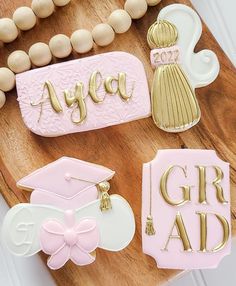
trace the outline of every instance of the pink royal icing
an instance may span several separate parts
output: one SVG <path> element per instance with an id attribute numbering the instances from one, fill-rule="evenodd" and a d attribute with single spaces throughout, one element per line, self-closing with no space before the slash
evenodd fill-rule
<path id="1" fill-rule="evenodd" d="M 72 260 L 75 264 L 81 266 L 90 264 L 95 261 L 95 256 L 89 254 L 94 251 L 98 247 L 99 239 L 99 231 L 95 219 L 84 218 L 80 222 L 76 223 L 74 210 L 66 210 L 64 216 L 65 222 L 64 224 L 54 219 L 50 219 L 44 222 L 41 227 L 40 232 L 40 243 L 42 251 L 49 255 L 51 255 L 47 263 L 49 267 L 54 270 L 61 268 L 68 260 Z"/>
<path id="2" fill-rule="evenodd" d="M 98 198 L 98 190 L 96 184 L 104 180 L 109 180 L 114 176 L 115 172 L 102 166 L 90 163 L 76 159 L 67 157 L 63 157 L 55 161 L 32 173 L 18 181 L 17 186 L 24 189 L 33 189 L 30 199 L 30 202 L 34 204 L 44 204 L 54 206 L 63 210 L 72 209 L 76 209 Z"/>
<path id="3" fill-rule="evenodd" d="M 18 97 L 20 108 L 24 122 L 31 131 L 39 135 L 50 137 L 102 128 L 127 122 L 151 116 L 151 109 L 148 85 L 143 65 L 139 59 L 130 54 L 122 52 L 112 52 L 56 64 L 19 74 L 16 77 L 16 81 Z M 52 83 L 50 89 L 55 92 L 51 99 L 48 97 L 49 91 L 45 86 L 46 81 Z M 94 101 L 89 90 L 89 85 L 93 86 L 98 102 Z M 121 72 L 126 78 L 121 79 L 122 91 L 118 89 L 118 79 Z M 77 84 L 82 84 L 82 99 L 79 93 L 76 94 L 76 88 Z M 94 72 L 98 72 L 94 82 L 90 84 L 91 77 Z M 128 101 L 121 97 L 122 92 L 129 96 Z M 83 118 L 81 122 L 77 123 L 71 121 L 81 117 Z M 57 103 L 52 109 L 52 100 L 56 98 Z M 111 82 L 107 90 L 105 84 L 106 80 Z M 68 93 L 68 101 L 65 100 L 65 93 Z M 85 109 L 81 109 L 82 104 Z"/>
<path id="4" fill-rule="evenodd" d="M 176 45 L 174 46 L 163 48 L 159 48 L 151 50 L 150 55 L 151 64 L 153 68 L 156 68 L 162 65 L 164 65 L 178 63 L 179 65 L 180 61 L 180 48 Z"/>
<path id="5" fill-rule="evenodd" d="M 230 253 L 231 241 L 230 189 L 229 178 L 229 164 L 218 158 L 214 150 L 203 150 L 177 149 L 175 150 L 159 150 L 153 161 L 143 165 L 142 215 L 142 236 L 143 252 L 153 257 L 156 261 L 158 268 L 181 269 L 191 269 L 214 268 L 218 265 L 222 258 Z M 177 216 L 182 218 L 188 240 L 190 246 L 188 250 L 184 250 L 184 239 L 183 230 L 180 225 L 175 224 Z M 147 218 L 151 212 L 154 230 L 150 235 L 146 234 Z M 200 213 L 206 217 L 206 221 L 200 219 Z M 182 240 L 178 236 L 180 229 L 182 230 Z M 207 230 L 202 238 L 205 226 Z M 201 199 L 206 196 L 206 200 Z M 189 195 L 183 195 L 188 193 L 189 190 Z"/>

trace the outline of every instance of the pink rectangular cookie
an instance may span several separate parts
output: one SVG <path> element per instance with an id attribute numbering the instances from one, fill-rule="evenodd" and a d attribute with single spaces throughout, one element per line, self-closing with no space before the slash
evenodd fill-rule
<path id="1" fill-rule="evenodd" d="M 37 69 L 20 74 L 16 77 L 18 97 L 19 104 L 24 122 L 31 131 L 39 135 L 48 137 L 59 136 L 71 133 L 86 131 L 115 125 L 151 116 L 150 98 L 147 81 L 143 65 L 140 60 L 130 54 L 122 52 L 111 52 L 76 60 L 60 63 Z"/>

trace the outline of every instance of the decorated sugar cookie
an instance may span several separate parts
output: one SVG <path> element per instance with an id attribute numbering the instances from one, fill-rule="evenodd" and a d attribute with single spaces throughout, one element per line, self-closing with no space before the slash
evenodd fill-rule
<path id="1" fill-rule="evenodd" d="M 109 181 L 114 176 L 115 172 L 105 167 L 72 158 L 63 157 L 51 163 L 23 178 L 16 183 L 18 187 L 25 190 L 32 191 L 30 199 L 30 203 L 35 204 L 45 204 L 61 208 L 62 209 L 76 209 L 98 198 L 100 191 L 104 189 L 104 185 L 109 185 Z"/>
<path id="2" fill-rule="evenodd" d="M 179 132 L 187 130 L 199 122 L 201 115 L 200 109 L 194 89 L 208 85 L 215 80 L 219 72 L 219 64 L 216 54 L 209 50 L 203 50 L 197 53 L 194 53 L 195 46 L 200 38 L 202 31 L 202 26 L 200 18 L 194 10 L 187 6 L 179 4 L 174 4 L 168 6 L 161 10 L 156 22 L 148 29 L 147 39 L 151 52 L 150 56 L 152 65 L 155 70 L 151 93 L 152 109 L 152 116 L 155 123 L 158 127 L 168 132 Z"/>
<path id="3" fill-rule="evenodd" d="M 131 241 L 134 235 L 135 227 L 134 215 L 131 208 L 126 200 L 122 197 L 118 195 L 108 195 L 110 184 L 107 182 L 113 177 L 114 172 L 104 167 L 71 158 L 64 157 L 36 171 L 18 182 L 18 186 L 25 189 L 33 189 L 31 197 L 31 203 L 27 204 L 19 204 L 10 209 L 6 215 L 3 223 L 2 232 L 2 241 L 14 255 L 23 256 L 27 257 L 33 255 L 41 250 L 45 253 L 49 255 L 48 262 L 49 269 L 59 269 L 69 260 L 80 266 L 87 265 L 95 261 L 96 257 L 96 247 L 110 251 L 119 251 L 126 247 Z"/>
<path id="4" fill-rule="evenodd" d="M 185 149 L 177 150 L 159 150 L 154 160 L 143 165 L 142 219 L 142 234 L 143 252 L 151 256 L 156 260 L 157 266 L 161 268 L 186 269 L 193 269 L 216 268 L 224 256 L 230 254 L 231 242 L 230 190 L 229 175 L 229 164 L 218 158 L 215 151 L 207 150 L 191 150 Z"/>
<path id="5" fill-rule="evenodd" d="M 23 119 L 27 127 L 33 132 L 43 136 L 52 137 L 72 133 L 97 129 L 123 123 L 150 116 L 151 112 L 150 99 L 147 81 L 143 65 L 140 60 L 130 54 L 122 52 L 112 52 L 61 63 L 22 73 L 16 76 L 18 99 Z"/>

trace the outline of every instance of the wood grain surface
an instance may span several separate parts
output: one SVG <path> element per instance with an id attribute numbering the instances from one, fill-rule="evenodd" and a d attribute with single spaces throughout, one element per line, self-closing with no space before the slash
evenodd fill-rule
<path id="1" fill-rule="evenodd" d="M 28 202 L 28 194 L 16 188 L 16 181 L 37 169 L 63 156 L 69 156 L 100 164 L 115 170 L 116 174 L 113 180 L 111 193 L 117 193 L 125 197 L 129 202 L 134 210 L 137 228 L 135 236 L 129 247 L 119 253 L 111 253 L 98 249 L 96 263 L 85 267 L 78 267 L 69 262 L 60 270 L 51 272 L 58 285 L 62 286 L 69 285 L 106 285 L 122 286 L 145 285 L 149 286 L 160 285 L 174 275 L 177 271 L 157 269 L 154 259 L 142 253 L 141 242 L 141 196 L 142 164 L 153 159 L 158 149 L 169 148 L 193 148 L 214 149 L 222 159 L 231 163 L 231 190 L 233 235 L 236 231 L 236 195 L 235 191 L 236 175 L 236 89 L 235 85 L 236 79 L 235 70 L 204 25 L 203 35 L 195 51 L 206 48 L 211 49 L 217 53 L 221 66 L 221 72 L 216 81 L 208 87 L 196 90 L 202 113 L 202 118 L 199 124 L 190 130 L 180 134 L 168 134 L 158 129 L 150 118 L 91 132 L 81 133 L 55 138 L 45 138 L 35 135 L 26 129 L 22 120 L 16 97 L 16 91 L 7 94 L 7 103 L 0 111 L 0 187 L 3 195 L 11 207 L 18 202 Z M 19 48 L 28 51 L 30 45 L 38 41 L 48 42 L 51 37 L 59 32 L 69 35 L 75 30 L 81 27 L 91 29 L 95 24 L 106 20 L 111 11 L 124 5 L 124 0 L 72 0 L 70 5 L 63 8 L 58 8 L 52 16 L 44 20 L 40 20 L 38 24 L 33 30 L 23 33 L 14 43 L 0 47 L 0 64 L 5 66 L 8 53 Z M 169 4 L 180 3 L 190 5 L 188 0 L 179 1 L 163 0 L 161 4 L 148 10 L 147 14 L 141 19 L 133 22 L 132 27 L 127 33 L 117 36 L 112 44 L 105 48 L 95 47 L 93 51 L 85 56 L 104 52 L 122 50 L 133 54 L 143 60 L 150 86 L 153 74 L 149 60 L 149 48 L 146 42 L 146 35 L 148 27 L 153 23 L 160 9 Z M 10 17 L 17 7 L 30 4 L 30 0 L 0 0 L 0 17 Z M 69 58 L 76 58 L 81 56 L 75 54 Z M 46 256 L 42 254 L 42 258 L 46 263 Z"/>

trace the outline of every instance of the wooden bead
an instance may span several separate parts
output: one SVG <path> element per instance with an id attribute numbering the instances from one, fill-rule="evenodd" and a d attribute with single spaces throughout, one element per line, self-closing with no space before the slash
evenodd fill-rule
<path id="1" fill-rule="evenodd" d="M 52 0 L 33 0 L 31 6 L 32 9 L 36 15 L 40 18 L 46 18 L 50 16 L 54 11 L 55 6 Z"/>
<path id="2" fill-rule="evenodd" d="M 125 4 L 124 5 L 124 9 L 128 12 L 132 19 L 138 19 L 144 16 L 146 12 L 148 7 L 147 4 L 146 0 L 126 0 Z"/>
<path id="3" fill-rule="evenodd" d="M 7 62 L 9 68 L 15 73 L 20 73 L 29 70 L 31 67 L 31 62 L 29 57 L 27 53 L 23 51 L 19 50 L 17 50 L 15 51 L 9 55 Z"/>
<path id="4" fill-rule="evenodd" d="M 147 4 L 150 6 L 155 6 L 161 2 L 161 0 L 146 0 Z"/>
<path id="5" fill-rule="evenodd" d="M 108 24 L 113 28 L 116 33 L 125 33 L 130 27 L 132 23 L 132 20 L 130 16 L 125 10 L 121 9 L 117 9 L 112 12 L 108 19 Z"/>
<path id="6" fill-rule="evenodd" d="M 6 97 L 4 92 L 0 90 L 0 109 L 3 107 L 6 101 Z"/>
<path id="7" fill-rule="evenodd" d="M 59 7 L 67 5 L 71 0 L 53 0 L 53 1 L 56 6 L 61 6 Z"/>
<path id="8" fill-rule="evenodd" d="M 40 42 L 31 46 L 31 47 L 29 50 L 29 56 L 32 62 L 35 66 L 44 66 L 50 63 L 52 59 L 52 55 L 49 47 L 47 44 Z"/>
<path id="9" fill-rule="evenodd" d="M 51 38 L 50 42 L 49 43 L 49 47 L 52 53 L 52 55 L 58 58 L 64 58 L 68 56 L 69 56 L 72 51 L 72 47 L 71 45 L 70 38 L 63 34 L 58 34 Z"/>
<path id="10" fill-rule="evenodd" d="M 16 9 L 13 15 L 13 19 L 16 25 L 19 29 L 24 31 L 29 30 L 35 26 L 36 22 L 36 17 L 32 9 L 28 7 L 21 7 L 17 9 Z"/>
<path id="11" fill-rule="evenodd" d="M 110 44 L 114 39 L 115 35 L 114 31 L 110 25 L 106 23 L 102 23 L 97 25 L 96 25 L 92 31 L 92 35 L 95 42 L 98 46 L 106 46 Z"/>
<path id="12" fill-rule="evenodd" d="M 76 31 L 71 35 L 71 39 L 70 39 L 74 50 L 79 53 L 85 53 L 89 51 L 93 48 L 93 43 L 94 45 L 93 38 L 91 32 L 85 29 L 81 29 Z"/>
<path id="13" fill-rule="evenodd" d="M 1 19 L 0 20 L 0 40 L 4 42 L 5 43 L 9 43 L 13 41 L 17 38 L 18 34 L 18 31 L 16 26 L 13 20 L 9 18 L 3 18 Z"/>
<path id="14" fill-rule="evenodd" d="M 1 68 L 0 69 L 0 90 L 4 92 L 6 92 L 12 90 L 15 86 L 15 75 L 10 69 L 3 67 Z"/>

